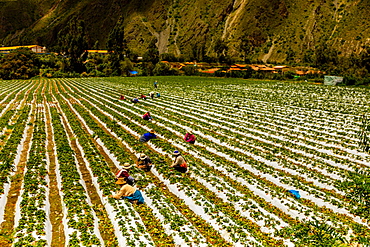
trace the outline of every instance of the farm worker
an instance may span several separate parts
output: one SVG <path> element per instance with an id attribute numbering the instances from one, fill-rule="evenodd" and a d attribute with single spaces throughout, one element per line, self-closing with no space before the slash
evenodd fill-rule
<path id="1" fill-rule="evenodd" d="M 152 139 L 154 139 L 158 137 L 155 134 L 154 130 L 152 130 L 149 132 L 144 134 L 140 137 L 139 141 L 144 142 L 146 142 Z"/>
<path id="2" fill-rule="evenodd" d="M 140 98 L 146 100 L 146 96 L 143 94 L 141 94 Z"/>
<path id="3" fill-rule="evenodd" d="M 154 94 L 156 94 L 154 92 L 150 92 L 149 94 L 152 99 L 154 98 Z"/>
<path id="4" fill-rule="evenodd" d="M 155 82 L 153 83 L 155 88 L 159 87 L 158 86 L 158 82 L 157 81 L 153 81 Z"/>
<path id="5" fill-rule="evenodd" d="M 152 120 L 152 118 L 150 114 L 150 112 L 147 112 L 141 117 L 145 120 Z"/>
<path id="6" fill-rule="evenodd" d="M 174 161 L 172 163 L 171 167 L 175 168 L 176 170 L 182 173 L 186 173 L 188 169 L 187 170 L 187 165 L 185 160 L 182 155 L 181 155 L 179 151 L 175 150 L 173 154 L 174 156 Z"/>
<path id="7" fill-rule="evenodd" d="M 152 162 L 148 156 L 146 154 L 142 153 L 139 157 L 137 161 L 137 167 L 144 170 L 145 171 L 150 171 L 152 167 Z"/>
<path id="8" fill-rule="evenodd" d="M 189 143 L 194 144 L 196 139 L 195 135 L 193 134 L 191 130 L 190 130 L 185 134 L 184 139 L 185 141 Z"/>
<path id="9" fill-rule="evenodd" d="M 120 98 L 120 100 L 125 100 L 125 96 L 123 95 L 121 95 Z"/>
<path id="10" fill-rule="evenodd" d="M 111 195 L 110 197 L 115 199 L 119 199 L 122 197 L 127 199 L 132 203 L 142 204 L 144 203 L 144 199 L 140 191 L 128 184 L 126 184 L 121 187 L 121 188 L 115 195 Z"/>
<path id="11" fill-rule="evenodd" d="M 124 163 L 123 166 L 122 165 L 120 169 L 116 174 L 116 184 L 120 184 L 121 185 L 126 184 L 126 183 L 131 185 L 134 183 L 134 179 L 133 177 L 129 175 L 129 170 L 132 166 L 132 165 L 128 163 Z"/>
<path id="12" fill-rule="evenodd" d="M 132 103 L 138 103 L 140 101 L 136 98 L 133 98 L 132 101 Z"/>
<path id="13" fill-rule="evenodd" d="M 156 94 L 156 97 L 160 97 L 160 93 L 158 91 Z"/>

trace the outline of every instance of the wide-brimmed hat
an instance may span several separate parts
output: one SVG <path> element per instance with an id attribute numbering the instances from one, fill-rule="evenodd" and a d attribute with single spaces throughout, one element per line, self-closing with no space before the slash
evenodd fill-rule
<path id="1" fill-rule="evenodd" d="M 124 178 L 118 178 L 116 182 L 116 184 L 121 185 L 126 184 L 127 183 Z"/>
<path id="2" fill-rule="evenodd" d="M 173 153 L 173 155 L 176 155 L 174 156 L 180 155 L 180 152 L 177 150 L 176 149 Z"/>
<path id="3" fill-rule="evenodd" d="M 128 163 L 124 163 L 122 166 L 123 169 L 128 169 L 132 167 L 132 165 Z"/>
<path id="4" fill-rule="evenodd" d="M 147 156 L 143 153 L 141 154 L 140 155 L 140 160 L 144 160 Z"/>
<path id="5" fill-rule="evenodd" d="M 150 130 L 150 133 L 155 133 L 155 131 L 154 130 Z"/>

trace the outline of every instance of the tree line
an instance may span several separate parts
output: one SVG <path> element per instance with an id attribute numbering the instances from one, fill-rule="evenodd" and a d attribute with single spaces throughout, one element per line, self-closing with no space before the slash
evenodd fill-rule
<path id="1" fill-rule="evenodd" d="M 0 79 L 27 79 L 36 76 L 48 77 L 119 76 L 130 76 L 133 70 L 138 71 L 138 74 L 146 76 L 157 75 L 194 75 L 199 74 L 196 68 L 186 67 L 181 70 L 171 68 L 169 64 L 159 62 L 163 60 L 171 62 L 184 61 L 184 57 L 168 53 L 160 54 L 156 45 L 158 39 L 154 38 L 150 41 L 140 63 L 137 55 L 130 51 L 124 36 L 124 18 L 120 17 L 109 35 L 105 45 L 108 51 L 108 55 L 96 54 L 87 54 L 88 45 L 84 22 L 75 18 L 69 21 L 65 27 L 58 32 L 57 39 L 57 45 L 51 49 L 56 53 L 37 55 L 26 49 L 21 48 L 9 54 L 0 56 Z M 352 54 L 347 58 L 331 47 L 323 43 L 316 46 L 314 50 L 305 51 L 303 58 L 300 62 L 296 63 L 295 54 L 291 49 L 287 49 L 286 54 L 287 65 L 300 65 L 314 67 L 330 75 L 344 76 L 344 85 L 368 85 L 370 81 L 370 45 L 364 46 L 360 54 Z M 188 57 L 189 61 L 199 61 L 223 64 L 227 67 L 239 61 L 229 55 L 228 47 L 226 42 L 219 38 L 214 43 L 212 56 L 206 55 L 206 48 L 202 42 L 193 45 Z M 220 67 L 220 71 L 216 72 L 213 76 L 267 79 L 290 79 L 294 77 L 294 72 L 289 72 L 282 74 L 267 74 L 257 73 L 250 70 L 238 72 L 224 73 L 225 69 Z M 255 60 L 256 51 L 261 47 L 261 43 L 251 37 L 242 37 L 240 44 L 241 57 L 244 63 L 262 63 Z M 324 75 L 310 74 L 299 78 L 303 80 L 310 79 L 322 81 Z M 95 43 L 94 48 L 98 48 L 99 44 Z"/>

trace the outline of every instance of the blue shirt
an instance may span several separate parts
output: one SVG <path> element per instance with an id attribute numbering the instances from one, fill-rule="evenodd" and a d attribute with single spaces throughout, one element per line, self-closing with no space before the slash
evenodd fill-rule
<path id="1" fill-rule="evenodd" d="M 150 140 L 151 139 L 157 138 L 155 137 L 157 136 L 153 133 L 149 133 L 149 132 L 144 134 L 140 137 L 140 141 L 145 142 Z"/>

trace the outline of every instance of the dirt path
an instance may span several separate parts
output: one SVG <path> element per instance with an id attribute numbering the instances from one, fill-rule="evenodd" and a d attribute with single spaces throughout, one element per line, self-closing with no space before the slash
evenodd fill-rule
<path id="1" fill-rule="evenodd" d="M 6 104 L 10 104 L 4 108 L 6 108 L 8 108 L 3 110 L 5 111 L 1 113 L 4 113 L 0 116 L 2 117 L 9 111 L 16 110 L 16 109 L 18 105 L 22 100 L 18 98 L 22 91 L 19 91 L 15 97 L 14 99 L 15 100 L 8 103 L 3 103 Z M 6 131 L 5 130 L 4 138 L 0 140 L 0 152 L 6 144 L 7 141 L 10 137 L 10 132 Z M 16 115 L 17 115 L 16 111 L 11 118 L 9 119 L 14 120 L 10 122 L 14 122 L 15 119 L 17 119 Z M 27 92 L 28 93 L 31 89 L 28 89 Z M 7 97 L 9 97 L 10 93 Z M 24 90 L 23 88 L 22 90 Z M 1 132 L 1 128 L 0 130 Z"/>
<path id="2" fill-rule="evenodd" d="M 49 160 L 49 180 L 50 178 L 49 187 L 49 192 L 50 214 L 50 219 L 52 226 L 52 238 L 51 247 L 63 247 L 65 244 L 65 236 L 63 224 L 61 222 L 63 217 L 63 213 L 61 201 L 61 197 L 59 193 L 59 189 L 57 185 L 56 170 L 56 157 L 54 152 L 55 148 L 53 136 L 53 132 L 51 122 L 50 110 L 49 107 L 54 107 L 52 102 L 47 102 L 46 98 L 44 98 L 44 103 L 45 107 L 47 138 L 48 142 L 47 149 L 47 156 Z"/>
<path id="3" fill-rule="evenodd" d="M 17 169 L 14 175 L 10 177 L 11 183 L 8 195 L 4 213 L 4 220 L 0 226 L 0 247 L 9 247 L 12 245 L 12 241 L 15 221 L 14 217 L 17 200 L 19 199 L 21 187 L 23 182 L 24 176 L 24 170 L 27 162 L 30 145 L 34 130 L 33 125 L 29 125 L 29 127 L 26 133 L 26 136 L 21 153 L 19 162 L 17 165 L 16 163 Z M 33 99 L 31 108 L 30 115 L 29 123 L 34 123 L 35 119 L 36 108 L 35 99 Z M 28 94 L 31 89 L 29 89 L 27 93 Z M 25 103 L 21 106 L 23 107 Z"/>
<path id="4" fill-rule="evenodd" d="M 214 237 L 217 236 L 216 238 L 221 239 L 221 236 L 215 231 L 209 229 L 211 228 L 204 229 L 196 225 L 201 221 L 204 225 L 208 225 L 207 223 L 187 207 L 185 203 L 181 201 L 173 194 L 169 191 L 165 184 L 156 177 L 153 173 L 149 172 L 150 173 L 146 173 L 146 178 L 150 180 L 166 197 L 183 215 L 185 217 L 192 223 L 205 238 L 209 239 L 210 243 L 214 242 Z M 86 110 L 98 126 L 107 134 L 111 136 L 111 138 L 116 140 L 116 144 L 123 150 L 129 154 L 132 160 L 136 160 L 137 158 L 135 154 L 131 151 L 113 135 L 111 131 L 106 127 L 102 125 L 96 116 L 95 116 L 87 110 Z M 157 232 L 164 232 L 164 230 L 156 231 L 152 229 L 153 227 L 146 229 L 150 235 L 155 243 L 161 243 L 167 246 L 175 246 L 171 238 L 165 235 L 161 236 Z M 135 209 L 140 215 L 144 222 L 149 222 L 153 223 L 155 217 L 153 215 L 151 209 L 145 205 L 134 205 Z M 157 220 L 156 225 L 157 230 L 163 227 L 161 223 Z M 155 152 L 157 152 L 148 145 L 149 144 L 144 143 L 148 150 Z M 221 246 L 229 246 L 226 242 L 222 240 Z M 76 98 L 75 100 L 72 95 L 69 101 L 75 102 Z M 114 121 L 110 116 L 109 118 Z"/>
<path id="5" fill-rule="evenodd" d="M 87 193 L 93 205 L 93 208 L 96 214 L 99 219 L 99 230 L 102 238 L 107 246 L 116 246 L 116 242 L 118 245 L 117 239 L 114 232 L 114 228 L 110 220 L 103 204 L 92 181 L 91 176 L 87 168 L 81 152 L 79 148 L 74 134 L 70 127 L 67 125 L 68 119 L 62 115 L 62 119 L 64 126 L 66 126 L 65 130 L 71 141 L 71 146 L 75 153 L 78 161 L 79 169 L 82 175 L 82 177 L 86 185 L 87 189 Z M 59 112 L 63 112 L 59 105 L 57 107 Z"/>
<path id="6" fill-rule="evenodd" d="M 172 238 L 165 234 L 164 235 L 165 230 L 164 230 L 162 225 L 159 221 L 154 215 L 152 211 L 146 204 L 142 205 L 135 205 L 134 203 L 135 210 L 140 216 L 144 221 L 143 223 L 150 222 L 150 226 L 146 229 L 151 236 L 154 242 L 158 244 L 158 246 L 165 246 L 169 247 L 174 246 Z M 112 171 L 112 177 L 114 173 L 115 173 L 117 169 L 114 163 L 111 159 L 109 155 L 102 146 L 93 139 L 95 146 L 103 157 L 109 166 Z M 107 133 L 114 139 L 116 138 L 103 126 L 97 121 L 96 122 L 103 131 Z M 88 133 L 88 128 L 82 120 L 78 118 L 80 123 L 84 130 Z M 71 95 L 68 100 L 71 104 L 75 104 L 78 102 Z M 117 145 L 123 149 L 127 148 L 121 143 L 117 141 Z M 134 154 L 130 153 L 133 160 L 136 160 L 136 156 Z M 65 93 L 69 93 L 63 88 Z M 71 105 L 69 105 L 70 109 L 72 110 Z M 117 191 L 119 188 L 117 186 Z"/>

